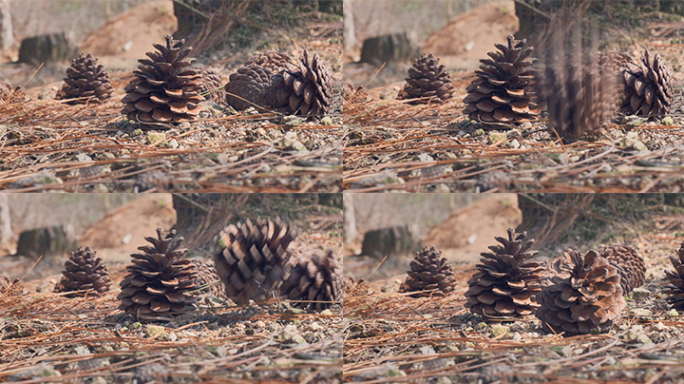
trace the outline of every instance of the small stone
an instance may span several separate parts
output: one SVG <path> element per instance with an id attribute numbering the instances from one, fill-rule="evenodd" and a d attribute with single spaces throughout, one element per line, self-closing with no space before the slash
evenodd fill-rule
<path id="1" fill-rule="evenodd" d="M 86 154 L 80 153 L 76 155 L 76 157 L 77 161 L 82 162 L 88 162 L 92 161 L 92 158 Z"/>
<path id="2" fill-rule="evenodd" d="M 174 342 L 178 339 L 177 335 L 173 332 L 170 332 L 168 335 L 168 340 L 172 342 Z"/>
<path id="3" fill-rule="evenodd" d="M 320 124 L 326 126 L 328 126 L 333 125 L 333 121 L 331 117 L 329 116 L 327 116 L 320 120 Z"/>
<path id="4" fill-rule="evenodd" d="M 661 120 L 661 124 L 664 125 L 670 126 L 674 125 L 674 121 L 672 117 L 671 116 L 667 116 Z"/>
<path id="5" fill-rule="evenodd" d="M 283 116 L 280 123 L 288 127 L 293 127 L 298 126 L 305 122 L 305 120 L 304 119 L 294 115 L 289 115 L 291 116 Z"/>
<path id="6" fill-rule="evenodd" d="M 179 146 L 179 144 L 176 139 L 171 139 L 168 143 L 168 147 L 172 149 L 177 149 Z"/>
<path id="7" fill-rule="evenodd" d="M 626 126 L 631 127 L 635 127 L 639 126 L 644 123 L 647 120 L 645 119 L 635 115 L 628 115 L 630 116 L 626 116 L 623 118 L 623 122 Z"/>
<path id="8" fill-rule="evenodd" d="M 142 129 L 137 129 L 131 132 L 130 132 L 129 136 L 132 137 L 137 137 L 142 135 L 143 133 Z"/>
<path id="9" fill-rule="evenodd" d="M 169 144 L 166 140 L 166 136 L 164 133 L 150 132 L 147 136 L 147 142 L 148 144 L 152 144 L 157 143 L 157 145 L 162 146 L 166 146 Z"/>
<path id="10" fill-rule="evenodd" d="M 291 146 L 294 150 L 301 151 L 307 151 L 308 153 L 308 150 L 305 145 L 300 142 L 296 140 L 292 142 Z"/>
<path id="11" fill-rule="evenodd" d="M 191 125 L 188 121 L 186 121 L 179 124 L 178 128 L 182 130 L 183 129 L 188 129 L 192 126 Z"/>
<path id="12" fill-rule="evenodd" d="M 532 123 L 528 121 L 525 121 L 519 125 L 519 128 L 525 130 L 523 129 L 528 129 L 532 128 Z"/>
<path id="13" fill-rule="evenodd" d="M 647 344 L 652 343 L 651 339 L 646 335 L 645 334 L 641 334 L 637 337 L 636 341 L 643 344 Z"/>
<path id="14" fill-rule="evenodd" d="M 479 322 L 481 323 L 476 324 L 474 328 L 478 331 L 486 329 L 487 325 L 485 322 Z"/>
<path id="15" fill-rule="evenodd" d="M 648 290 L 641 287 L 640 287 L 633 289 L 631 293 L 632 299 L 638 302 L 644 301 L 649 299 L 651 296 L 651 292 Z"/>
<path id="16" fill-rule="evenodd" d="M 166 333 L 164 327 L 153 325 L 148 325 L 146 329 L 146 335 L 149 339 L 153 337 L 159 339 L 166 338 Z"/>
<path id="17" fill-rule="evenodd" d="M 652 316 L 652 311 L 647 309 L 641 308 L 635 308 L 630 311 L 631 315 L 632 315 L 636 317 L 648 317 Z"/>
<path id="18" fill-rule="evenodd" d="M 419 348 L 422 355 L 429 355 L 436 354 L 435 350 L 432 347 L 428 346 L 423 346 Z"/>
<path id="19" fill-rule="evenodd" d="M 499 143 L 499 145 L 505 146 L 509 144 L 508 139 L 507 141 L 507 136 L 505 133 L 491 132 L 488 138 L 488 144 L 492 145 L 498 143 Z"/>
<path id="20" fill-rule="evenodd" d="M 434 158 L 427 154 L 423 153 L 422 153 L 418 155 L 418 157 L 419 161 L 424 162 L 430 162 L 434 161 Z"/>
<path id="21" fill-rule="evenodd" d="M 103 377 L 99 376 L 94 378 L 89 382 L 92 384 L 108 384 L 108 383 Z"/>
<path id="22" fill-rule="evenodd" d="M 442 376 L 434 383 L 439 384 L 453 384 L 453 381 L 447 377 L 443 376 Z"/>
<path id="23" fill-rule="evenodd" d="M 484 135 L 485 131 L 482 129 L 478 129 L 476 130 L 469 135 L 472 137 L 478 137 Z"/>
<path id="24" fill-rule="evenodd" d="M 510 147 L 514 149 L 519 149 L 521 145 L 519 141 L 516 139 L 512 139 L 510 143 Z"/>
<path id="25" fill-rule="evenodd" d="M 676 309 L 672 309 L 668 311 L 667 314 L 670 317 L 678 317 L 679 315 L 677 310 Z"/>
<path id="26" fill-rule="evenodd" d="M 505 336 L 509 331 L 511 327 L 501 325 L 499 324 L 493 324 L 492 327 L 491 334 L 492 332 L 492 337 L 497 338 Z"/>

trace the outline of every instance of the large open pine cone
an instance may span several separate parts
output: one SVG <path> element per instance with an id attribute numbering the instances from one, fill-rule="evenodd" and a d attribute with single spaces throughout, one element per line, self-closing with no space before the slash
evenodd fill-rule
<path id="1" fill-rule="evenodd" d="M 98 59 L 89 54 L 81 54 L 78 58 L 73 60 L 71 65 L 67 70 L 67 76 L 64 80 L 64 84 L 57 96 L 57 99 L 80 99 L 74 100 L 70 103 L 81 103 L 94 102 L 98 103 L 110 97 L 112 90 L 109 77 L 103 66 L 97 63 Z"/>
<path id="2" fill-rule="evenodd" d="M 100 257 L 96 257 L 96 251 L 92 251 L 89 247 L 79 247 L 65 263 L 66 270 L 62 272 L 63 276 L 55 288 L 55 292 L 86 291 L 72 294 L 82 296 L 94 294 L 98 296 L 109 290 L 111 283 L 108 271 L 106 266 Z"/>
<path id="3" fill-rule="evenodd" d="M 225 86 L 226 102 L 231 106 L 237 110 L 244 110 L 251 107 L 259 109 L 269 108 L 272 106 L 265 103 L 264 96 L 271 86 L 271 78 L 273 74 L 270 69 L 256 65 L 240 67 L 235 73 L 230 75 L 229 81 Z"/>
<path id="4" fill-rule="evenodd" d="M 320 116 L 326 114 L 329 110 L 332 98 L 332 81 L 331 76 L 318 54 L 314 54 L 313 59 L 310 59 L 308 51 L 304 50 L 300 57 L 299 65 L 288 65 L 286 69 L 272 76 L 272 85 L 264 97 L 265 103 L 275 108 L 286 107 L 290 112 L 304 116 Z"/>
<path id="5" fill-rule="evenodd" d="M 199 103 L 206 99 L 199 94 L 202 86 L 200 73 L 189 67 L 195 59 L 189 58 L 192 48 L 180 49 L 185 41 L 181 40 L 174 43 L 171 35 L 166 35 L 166 47 L 158 44 L 153 45 L 159 51 L 145 53 L 151 59 L 140 59 L 138 69 L 132 73 L 136 76 L 125 89 L 127 95 L 121 100 L 125 105 L 122 111 L 129 119 L 145 123 L 166 122 L 180 122 L 193 119 L 198 115 L 201 110 Z"/>
<path id="6" fill-rule="evenodd" d="M 607 247 L 603 247 L 598 250 L 599 255 L 605 258 L 618 268 L 618 272 L 621 276 L 621 285 L 624 295 L 628 294 L 635 288 L 642 286 L 645 281 L 645 275 L 646 269 L 643 257 L 631 246 L 615 244 Z"/>
<path id="7" fill-rule="evenodd" d="M 492 52 L 488 53 L 491 59 L 480 60 L 482 64 L 476 73 L 477 77 L 466 89 L 468 94 L 464 100 L 466 107 L 463 112 L 469 115 L 470 120 L 476 120 L 485 123 L 499 123 L 522 122 L 536 119 L 540 112 L 537 100 L 534 82 L 534 71 L 530 68 L 536 60 L 530 57 L 533 52 L 533 47 L 526 47 L 526 40 L 516 42 L 513 35 L 509 35 L 507 46 L 495 44 L 500 52 Z"/>
<path id="8" fill-rule="evenodd" d="M 667 301 L 671 304 L 673 308 L 680 310 L 684 309 L 684 241 L 680 244 L 680 248 L 676 251 L 678 257 L 671 256 L 670 260 L 675 270 L 672 272 L 668 270 L 665 271 L 666 276 L 670 284 L 664 287 L 664 291 L 667 295 Z"/>
<path id="9" fill-rule="evenodd" d="M 452 268 L 447 259 L 441 257 L 441 252 L 434 247 L 425 247 L 422 251 L 418 252 L 410 264 L 410 270 L 406 279 L 400 287 L 400 292 L 404 292 L 425 291 L 410 295 L 413 297 L 428 296 L 432 295 L 437 296 L 443 296 L 453 291 L 456 284 Z"/>
<path id="10" fill-rule="evenodd" d="M 118 297 L 121 301 L 119 308 L 128 314 L 137 315 L 140 320 L 155 320 L 155 318 L 182 313 L 196 309 L 195 302 L 199 299 L 191 293 L 199 288 L 195 264 L 184 257 L 188 250 L 180 247 L 184 239 L 176 236 L 176 231 L 172 230 L 165 235 L 162 228 L 157 228 L 157 238 L 151 237 L 144 238 L 154 246 L 141 246 L 137 248 L 144 253 L 131 255 L 133 265 L 127 266 L 128 273 L 120 284 L 122 290 Z"/>
<path id="11" fill-rule="evenodd" d="M 320 310 L 326 309 L 341 299 L 342 293 L 342 267 L 337 260 L 332 250 L 328 250 L 323 258 L 316 254 L 306 255 L 301 255 L 297 257 L 288 277 L 282 287 L 282 294 L 290 300 L 300 300 L 304 301 L 303 306 L 309 308 Z"/>
<path id="12" fill-rule="evenodd" d="M 626 304 L 620 283 L 621 277 L 617 268 L 594 250 L 590 250 L 584 255 L 572 250 L 567 250 L 562 257 L 555 261 L 552 266 L 553 275 L 548 283 L 536 297 L 541 306 L 537 311 L 536 315 L 543 323 L 545 328 L 549 328 L 557 333 L 564 332 L 568 335 L 575 334 L 585 334 L 594 331 L 606 331 L 619 317 Z"/>
<path id="13" fill-rule="evenodd" d="M 409 77 L 405 79 L 407 83 L 397 97 L 400 99 L 419 99 L 411 103 L 423 103 L 434 102 L 441 103 L 452 97 L 454 91 L 450 75 L 444 65 L 439 65 L 439 58 L 434 57 L 432 53 L 430 54 L 424 54 L 419 58 L 415 60 L 413 65 L 408 71 Z"/>
<path id="14" fill-rule="evenodd" d="M 285 69 L 290 65 L 295 64 L 291 58 L 287 54 L 274 51 L 268 51 L 263 53 L 257 54 L 253 56 L 245 63 L 244 67 L 249 67 L 258 66 L 269 69 L 271 72 L 276 73 L 281 71 Z"/>
<path id="15" fill-rule="evenodd" d="M 465 306 L 473 312 L 490 319 L 508 319 L 532 314 L 539 306 L 535 296 L 541 289 L 541 281 L 544 268 L 540 263 L 530 261 L 538 252 L 529 250 L 534 243 L 534 239 L 524 242 L 527 233 L 517 234 L 513 228 L 508 228 L 508 238 L 494 237 L 501 245 L 489 246 L 490 252 L 481 253 L 480 263 L 476 266 L 478 270 L 468 282 L 470 287 L 466 293 L 467 301 Z"/>
<path id="16" fill-rule="evenodd" d="M 290 226 L 277 219 L 273 220 L 258 220 L 254 225 L 249 219 L 244 223 L 227 226 L 220 234 L 214 258 L 215 267 L 219 276 L 225 285 L 226 295 L 239 305 L 246 304 L 251 300 L 262 303 L 277 294 L 280 284 L 286 277 L 289 269 L 288 262 L 291 254 L 287 250 L 288 246 L 294 239 L 295 235 Z"/>
<path id="17" fill-rule="evenodd" d="M 651 117 L 667 115 L 671 109 L 674 93 L 674 83 L 670 71 L 658 53 L 657 52 L 651 62 L 649 50 L 645 50 L 638 65 L 632 62 L 626 64 L 627 69 L 623 72 L 624 78 L 625 101 L 623 105 L 623 111 L 628 113 Z"/>

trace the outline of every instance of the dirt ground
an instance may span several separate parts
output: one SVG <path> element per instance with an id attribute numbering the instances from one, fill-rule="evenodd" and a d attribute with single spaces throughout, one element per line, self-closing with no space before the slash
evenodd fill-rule
<path id="1" fill-rule="evenodd" d="M 563 144 L 549 127 L 546 119 L 498 129 L 485 127 L 463 116 L 465 89 L 474 78 L 473 67 L 468 63 L 470 52 L 462 52 L 460 63 L 453 55 L 445 60 L 452 74 L 452 82 L 456 91 L 451 99 L 443 104 L 413 105 L 395 99 L 405 83 L 391 73 L 378 74 L 372 84 L 350 96 L 344 105 L 345 137 L 344 190 L 358 192 L 398 191 L 423 192 L 681 192 L 684 187 L 681 152 L 684 148 L 682 110 L 684 103 L 681 93 L 684 76 L 682 69 L 682 41 L 667 21 L 653 21 L 648 27 L 651 38 L 630 38 L 621 48 L 637 58 L 645 48 L 660 54 L 672 72 L 675 84 L 675 94 L 671 114 L 662 120 L 648 121 L 623 115 L 601 131 L 598 140 Z M 446 41 L 457 29 L 474 30 L 478 21 L 486 25 L 501 9 L 491 5 L 460 16 L 441 31 L 434 32 Z M 349 68 L 350 80 L 364 86 L 378 69 Z M 494 43 L 490 42 L 486 51 L 495 51 Z M 499 35 L 483 33 L 483 39 Z"/>
<path id="2" fill-rule="evenodd" d="M 475 270 L 475 263 L 453 265 L 458 288 L 444 298 L 412 298 L 397 291 L 406 276 L 405 272 L 376 281 L 367 280 L 349 291 L 344 300 L 345 333 L 344 378 L 350 382 L 383 383 L 494 383 L 517 382 L 578 383 L 681 383 L 683 371 L 679 362 L 684 352 L 681 314 L 668 308 L 661 290 L 665 280 L 664 269 L 672 269 L 669 259 L 684 240 L 684 214 L 679 211 L 656 214 L 637 223 L 616 223 L 612 228 L 615 235 L 634 247 L 646 259 L 646 284 L 627 296 L 627 306 L 620 321 L 607 333 L 567 337 L 542 332 L 540 321 L 533 317 L 511 322 L 484 322 L 479 316 L 470 314 L 464 306 L 468 280 Z M 478 219 L 484 222 L 494 221 L 495 215 L 488 213 Z M 542 260 L 559 256 L 545 251 L 538 256 Z M 580 242 L 580 249 L 588 249 L 599 244 Z M 488 238 L 490 246 L 495 243 L 493 235 Z M 534 248 L 552 249 L 536 243 Z"/>

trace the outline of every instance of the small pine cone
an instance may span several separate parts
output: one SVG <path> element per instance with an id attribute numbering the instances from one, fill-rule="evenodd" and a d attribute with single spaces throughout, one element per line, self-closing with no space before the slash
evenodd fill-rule
<path id="1" fill-rule="evenodd" d="M 608 247 L 603 247 L 598 250 L 599 255 L 605 258 L 614 265 L 618 267 L 618 271 L 621 276 L 621 285 L 624 295 L 628 294 L 635 288 L 642 286 L 645 281 L 645 275 L 646 269 L 643 257 L 631 246 L 616 244 Z"/>
<path id="2" fill-rule="evenodd" d="M 359 283 L 354 277 L 347 275 L 343 275 L 343 293 L 346 295 L 352 292 L 354 289 Z"/>
<path id="3" fill-rule="evenodd" d="M 19 283 L 19 279 L 12 280 L 6 276 L 0 274 L 0 297 L 7 296 L 13 296 L 19 294 L 22 287 L 23 286 Z"/>
<path id="4" fill-rule="evenodd" d="M 543 322 L 544 327 L 557 333 L 564 332 L 568 335 L 577 334 L 584 334 L 596 331 L 604 331 L 611 327 L 614 321 L 618 320 L 626 304 L 620 282 L 621 278 L 618 269 L 594 250 L 590 250 L 584 255 L 570 249 L 565 252 L 563 256 L 553 263 L 552 268 L 554 275 L 550 278 L 550 282 L 536 297 L 541 306 L 537 311 L 536 316 Z"/>
<path id="5" fill-rule="evenodd" d="M 399 94 L 397 98 L 401 100 L 418 99 L 412 102 L 412 104 L 433 102 L 442 103 L 452 97 L 454 91 L 450 75 L 444 65 L 439 65 L 439 58 L 434 57 L 432 53 L 430 54 L 422 54 L 421 57 L 415 60 L 413 65 L 408 71 L 409 77 L 405 79 L 407 83 Z"/>
<path id="6" fill-rule="evenodd" d="M 87 291 L 75 293 L 69 296 L 84 296 L 93 294 L 100 296 L 110 289 L 111 283 L 108 271 L 106 266 L 100 257 L 96 257 L 96 251 L 92 251 L 89 247 L 79 247 L 77 251 L 72 253 L 71 257 L 65 263 L 66 270 L 62 272 L 63 276 L 55 288 L 55 292 Z"/>
<path id="7" fill-rule="evenodd" d="M 667 296 L 667 301 L 671 304 L 674 309 L 680 310 L 684 309 L 684 242 L 682 242 L 679 249 L 676 250 L 678 258 L 671 255 L 670 260 L 675 270 L 672 272 L 668 270 L 665 270 L 666 276 L 670 284 L 664 287 L 664 292 Z"/>
<path id="8" fill-rule="evenodd" d="M 130 315 L 136 315 L 141 320 L 156 320 L 160 318 L 196 310 L 195 303 L 198 299 L 190 293 L 198 289 L 196 268 L 194 263 L 184 257 L 188 250 L 180 247 L 184 239 L 176 236 L 176 231 L 172 230 L 165 235 L 162 228 L 157 228 L 157 238 L 149 237 L 144 238 L 154 246 L 141 246 L 137 248 L 144 253 L 131 255 L 133 265 L 127 266 L 128 273 L 120 284 L 122 289 L 117 298 L 122 301 L 119 308 Z"/>
<path id="9" fill-rule="evenodd" d="M 244 67 L 250 67 L 257 66 L 269 69 L 271 72 L 276 73 L 281 71 L 285 69 L 290 65 L 295 64 L 291 58 L 287 54 L 274 51 L 268 51 L 268 52 L 257 54 L 253 56 L 245 63 Z"/>
<path id="10" fill-rule="evenodd" d="M 317 310 L 323 310 L 340 301 L 342 294 L 342 268 L 335 256 L 332 250 L 328 250 L 325 256 L 321 257 L 316 254 L 308 255 L 303 255 L 297 258 L 291 269 L 290 274 L 282 287 L 282 294 L 290 300 L 300 300 L 305 301 L 302 306 Z"/>
<path id="11" fill-rule="evenodd" d="M 199 294 L 209 293 L 217 297 L 225 297 L 225 290 L 219 276 L 216 271 L 213 260 L 206 260 L 194 258 L 189 260 L 195 265 L 195 267 L 197 274 L 197 279 L 196 284 L 200 290 Z"/>
<path id="12" fill-rule="evenodd" d="M 209 69 L 201 71 L 201 84 L 200 93 L 204 95 L 205 94 L 212 99 L 215 103 L 220 104 L 224 103 L 225 97 L 225 91 L 224 87 L 220 78 L 215 71 Z"/>
<path id="13" fill-rule="evenodd" d="M 456 284 L 452 268 L 447 259 L 441 257 L 441 252 L 434 247 L 425 247 L 422 251 L 418 252 L 410 264 L 411 270 L 407 272 L 408 276 L 400 287 L 399 292 L 428 291 L 426 292 L 421 292 L 411 295 L 412 297 L 431 296 L 444 296 L 450 293 L 454 290 Z"/>
<path id="14" fill-rule="evenodd" d="M 325 114 L 329 111 L 332 98 L 332 80 L 330 74 L 317 53 L 311 61 L 307 50 L 300 56 L 300 65 L 289 65 L 288 68 L 274 75 L 272 79 L 272 85 L 264 97 L 265 103 L 275 108 L 286 107 L 290 112 L 304 116 L 320 116 Z"/>
<path id="15" fill-rule="evenodd" d="M 201 83 L 201 74 L 196 70 L 188 68 L 195 59 L 188 57 L 192 50 L 191 46 L 181 50 L 184 39 L 174 43 L 172 35 L 166 35 L 166 47 L 159 44 L 153 44 L 158 51 L 145 54 L 151 59 L 143 59 L 139 60 L 138 70 L 134 71 L 135 78 L 125 88 L 127 95 L 121 100 L 125 105 L 122 111 L 131 120 L 135 120 L 144 123 L 154 123 L 181 122 L 194 119 L 202 109 L 198 104 L 206 99 L 200 95 Z"/>
<path id="16" fill-rule="evenodd" d="M 67 76 L 64 80 L 64 84 L 57 96 L 57 99 L 78 99 L 70 102 L 71 104 L 92 102 L 99 103 L 111 96 L 112 90 L 109 77 L 103 66 L 98 64 L 98 59 L 89 54 L 81 54 L 78 58 L 73 60 L 71 66 L 67 70 Z"/>
<path id="17" fill-rule="evenodd" d="M 490 59 L 479 60 L 482 64 L 476 73 L 477 77 L 466 89 L 468 94 L 464 100 L 466 107 L 462 113 L 468 114 L 470 119 L 486 123 L 502 123 L 521 122 L 535 120 L 540 113 L 534 84 L 535 74 L 531 67 L 536 60 L 530 57 L 534 50 L 533 47 L 526 47 L 526 40 L 516 42 L 513 35 L 509 35 L 507 46 L 495 44 L 500 52 L 489 52 Z"/>
<path id="18" fill-rule="evenodd" d="M 534 239 L 524 242 L 527 233 L 516 234 L 514 228 L 508 228 L 508 240 L 500 237 L 494 237 L 501 245 L 489 246 L 491 252 L 481 253 L 480 263 L 476 266 L 478 270 L 468 282 L 470 287 L 466 293 L 467 301 L 465 306 L 473 312 L 490 319 L 509 319 L 532 314 L 539 306 L 535 296 L 541 289 L 541 281 L 544 268 L 542 264 L 530 261 L 538 252 L 528 250 L 534 245 Z"/>
<path id="19" fill-rule="evenodd" d="M 286 249 L 296 236 L 290 226 L 277 219 L 274 220 L 258 220 L 254 225 L 249 219 L 244 223 L 227 226 L 220 234 L 214 258 L 215 267 L 219 276 L 225 285 L 226 295 L 239 305 L 247 304 L 250 299 L 258 303 L 266 301 L 273 296 L 274 292 L 278 292 L 279 285 L 287 275 L 289 269 L 288 262 L 291 254 Z"/>
<path id="20" fill-rule="evenodd" d="M 627 63 L 627 69 L 623 72 L 625 92 L 625 101 L 623 105 L 623 111 L 627 113 L 651 117 L 658 117 L 666 115 L 670 112 L 674 95 L 674 84 L 671 73 L 658 53 L 651 62 L 649 50 L 645 50 L 641 57 L 639 65 L 632 63 Z"/>
<path id="21" fill-rule="evenodd" d="M 21 90 L 21 86 L 13 87 L 11 84 L 7 83 L 0 82 L 0 104 L 10 103 L 16 100 L 20 97 L 24 96 L 24 94 Z"/>
<path id="22" fill-rule="evenodd" d="M 243 110 L 252 107 L 262 110 L 271 106 L 264 103 L 264 96 L 271 85 L 271 79 L 272 73 L 269 69 L 258 66 L 252 66 L 239 68 L 237 72 L 230 75 L 229 81 L 224 87 L 226 95 L 226 102 L 231 106 L 237 110 Z"/>

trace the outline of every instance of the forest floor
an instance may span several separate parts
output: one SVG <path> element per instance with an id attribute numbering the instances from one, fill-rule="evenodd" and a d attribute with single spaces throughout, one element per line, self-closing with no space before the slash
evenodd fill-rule
<path id="1" fill-rule="evenodd" d="M 344 298 L 344 381 L 372 383 L 499 383 L 503 382 L 592 383 L 682 383 L 684 351 L 684 336 L 682 314 L 669 308 L 661 291 L 665 281 L 664 269 L 672 269 L 669 259 L 684 240 L 684 213 L 659 211 L 636 223 L 614 223 L 594 241 L 626 241 L 644 256 L 647 268 L 645 284 L 627 296 L 627 305 L 620 320 L 606 333 L 567 337 L 542 332 L 540 321 L 533 317 L 507 322 L 486 322 L 478 315 L 471 314 L 464 306 L 468 280 L 475 271 L 475 263 L 453 263 L 457 285 L 455 291 L 445 297 L 413 298 L 397 291 L 406 276 L 407 262 L 403 269 L 396 268 L 394 277 L 372 280 L 372 269 L 361 276 L 365 280 L 347 291 Z M 535 244 L 542 258 L 555 257 L 558 246 Z M 589 246 L 587 241 L 574 238 L 567 240 L 575 249 L 584 250 Z M 488 215 L 479 220 L 489 220 Z"/>
<path id="2" fill-rule="evenodd" d="M 203 66 L 213 68 L 225 83 L 232 72 L 256 51 L 274 49 L 286 52 L 296 59 L 304 48 L 320 55 L 332 75 L 334 95 L 330 115 L 320 120 L 311 121 L 278 113 L 236 112 L 224 104 L 207 101 L 202 104 L 205 109 L 197 120 L 151 130 L 141 129 L 138 123 L 129 121 L 121 115 L 123 89 L 132 78 L 131 70 L 136 64 L 125 51 L 112 53 L 104 62 L 126 66 L 127 70 L 111 70 L 110 76 L 114 90 L 113 96 L 101 104 L 71 105 L 54 98 L 62 84 L 54 69 L 48 69 L 41 85 L 22 89 L 22 93 L 0 108 L 0 189 L 21 192 L 47 191 L 90 192 L 153 192 L 172 191 L 215 192 L 337 192 L 341 190 L 342 136 L 339 127 L 342 123 L 342 69 L 342 19 L 338 18 L 307 19 L 298 27 L 287 30 L 267 29 L 266 37 L 246 49 L 236 52 L 204 53 Z M 97 38 L 109 40 L 112 34 L 137 28 L 139 16 L 134 9 L 117 17 L 118 22 L 106 25 L 86 40 L 90 46 L 96 46 Z M 7 65 L 0 77 L 20 76 L 15 71 L 41 76 L 41 69 Z"/>
<path id="3" fill-rule="evenodd" d="M 387 69 L 357 67 L 349 70 L 350 80 L 355 86 L 366 85 L 374 74 L 382 78 L 380 85 L 350 92 L 344 103 L 344 189 L 356 192 L 404 191 L 419 192 L 681 192 L 684 188 L 684 98 L 682 94 L 684 71 L 680 63 L 684 60 L 684 44 L 677 34 L 681 25 L 663 21 L 654 21 L 646 27 L 651 37 L 630 37 L 628 44 L 620 47 L 637 58 L 646 48 L 661 55 L 671 70 L 675 83 L 675 95 L 671 112 L 667 117 L 652 122 L 630 116 L 619 117 L 603 130 L 596 141 L 580 141 L 564 145 L 549 127 L 547 119 L 500 129 L 484 129 L 480 123 L 470 120 L 463 114 L 465 89 L 475 77 L 472 63 L 445 58 L 446 65 L 451 71 L 455 94 L 444 104 L 412 105 L 396 98 L 404 83 L 405 71 L 396 75 L 398 67 Z M 476 19 L 464 17 L 471 29 L 479 30 Z M 493 43 L 487 51 L 495 50 Z"/>

